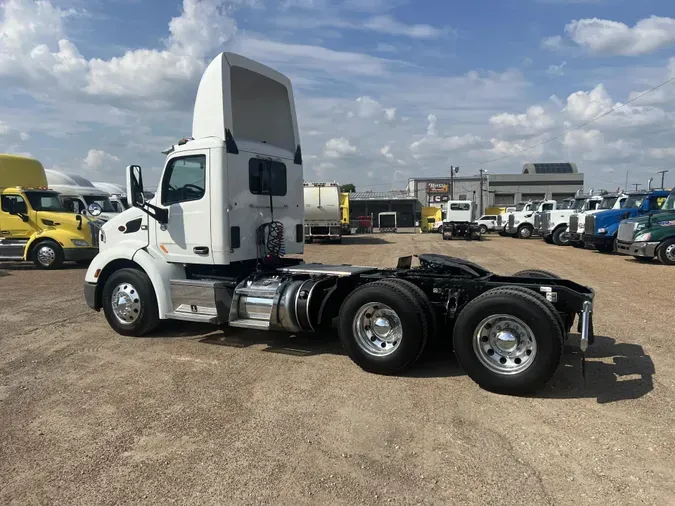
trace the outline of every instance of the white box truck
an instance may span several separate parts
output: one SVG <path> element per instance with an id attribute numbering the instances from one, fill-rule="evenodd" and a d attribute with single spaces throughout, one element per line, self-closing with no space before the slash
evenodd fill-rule
<path id="1" fill-rule="evenodd" d="M 315 183 L 304 183 L 304 220 L 305 242 L 311 242 L 315 239 L 321 239 L 333 242 L 341 242 L 342 234 L 340 199 L 340 188 L 337 182 Z"/>

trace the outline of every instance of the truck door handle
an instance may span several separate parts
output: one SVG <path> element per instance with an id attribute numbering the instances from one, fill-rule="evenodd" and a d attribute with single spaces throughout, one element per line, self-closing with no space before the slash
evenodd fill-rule
<path id="1" fill-rule="evenodd" d="M 1 234 L 5 235 L 9 235 L 10 233 L 10 231 L 4 230 L 2 231 L 0 231 Z"/>
<path id="2" fill-rule="evenodd" d="M 208 254 L 209 252 L 209 248 L 207 247 L 195 247 L 194 246 L 193 251 L 195 254 Z"/>

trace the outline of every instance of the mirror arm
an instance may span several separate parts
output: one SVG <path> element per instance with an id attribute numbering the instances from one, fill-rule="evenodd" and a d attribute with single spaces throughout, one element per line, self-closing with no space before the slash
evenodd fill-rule
<path id="1" fill-rule="evenodd" d="M 165 224 L 168 223 L 168 210 L 164 208 L 161 208 L 145 202 L 142 206 L 137 207 L 143 211 L 161 224 Z"/>

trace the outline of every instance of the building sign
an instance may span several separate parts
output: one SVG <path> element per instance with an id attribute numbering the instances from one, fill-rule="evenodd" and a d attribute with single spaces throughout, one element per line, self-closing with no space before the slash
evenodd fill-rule
<path id="1" fill-rule="evenodd" d="M 428 194 L 435 193 L 448 193 L 449 191 L 449 184 L 447 183 L 427 183 L 427 192 Z"/>
<path id="2" fill-rule="evenodd" d="M 429 195 L 428 200 L 429 198 L 429 203 L 440 203 L 449 201 L 450 199 L 449 195 L 445 194 L 446 195 Z"/>

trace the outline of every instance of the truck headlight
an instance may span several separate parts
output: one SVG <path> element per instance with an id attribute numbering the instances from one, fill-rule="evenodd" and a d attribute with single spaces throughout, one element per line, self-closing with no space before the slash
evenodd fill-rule
<path id="1" fill-rule="evenodd" d="M 520 220 L 514 220 L 514 224 L 516 225 L 520 223 Z"/>
<path id="2" fill-rule="evenodd" d="M 651 233 L 649 232 L 641 234 L 640 234 L 635 238 L 635 242 L 645 242 L 650 240 L 651 238 Z"/>
<path id="3" fill-rule="evenodd" d="M 607 233 L 607 229 L 605 228 L 599 228 L 598 231 L 599 234 L 605 234 Z"/>
<path id="4" fill-rule="evenodd" d="M 71 241 L 75 246 L 82 247 L 86 247 L 90 245 L 85 241 L 80 239 L 79 239 L 71 239 Z"/>

